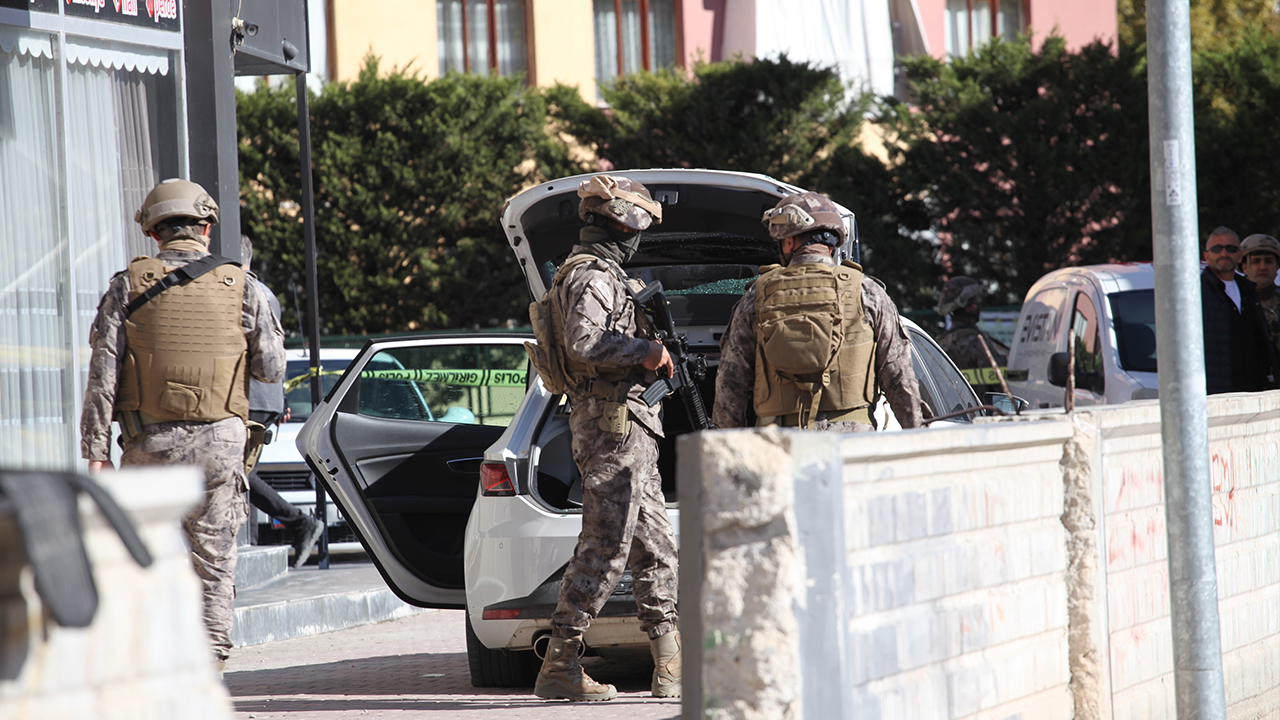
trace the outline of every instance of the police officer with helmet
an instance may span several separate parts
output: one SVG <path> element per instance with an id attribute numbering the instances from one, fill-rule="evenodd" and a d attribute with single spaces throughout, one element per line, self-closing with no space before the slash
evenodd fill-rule
<path id="1" fill-rule="evenodd" d="M 982 397 L 989 392 L 1003 392 L 998 377 L 993 377 L 992 359 L 1003 373 L 1010 349 L 978 328 L 981 310 L 983 287 L 979 281 L 966 276 L 957 276 L 945 283 L 940 293 L 937 310 L 941 316 L 951 316 L 951 328 L 937 337 L 938 344 L 964 373 L 978 396 Z M 988 359 L 987 349 L 992 354 Z M 987 351 L 982 348 L 985 341 Z"/>
<path id="2" fill-rule="evenodd" d="M 571 403 L 572 454 L 582 476 L 583 500 L 582 527 L 573 556 L 564 573 L 557 604 L 551 619 L 552 634 L 534 690 L 541 698 L 585 701 L 614 699 L 616 688 L 590 679 L 579 663 L 585 631 L 609 598 L 627 566 L 631 569 L 640 627 L 648 634 L 655 665 L 651 688 L 653 697 L 681 697 L 682 679 L 677 609 L 677 545 L 665 505 L 657 462 L 662 423 L 657 409 L 649 407 L 640 397 L 662 367 L 670 375 L 674 366 L 665 345 L 652 339 L 650 325 L 628 291 L 641 289 L 641 282 L 628 278 L 622 267 L 638 249 L 641 232 L 662 220 L 662 207 L 642 184 L 624 177 L 598 175 L 580 183 L 579 216 L 588 224 L 580 230 L 579 242 L 561 264 L 544 299 L 555 337 L 549 340 L 539 333 L 539 344 L 554 343 L 564 377 L 557 377 Z"/>
<path id="3" fill-rule="evenodd" d="M 233 261 L 209 254 L 209 232 L 218 219 L 218 205 L 199 184 L 171 178 L 153 188 L 134 217 L 144 233 L 159 243 L 156 257 L 135 257 L 126 270 L 114 275 L 99 305 L 90 336 L 89 382 L 81 420 L 81 451 L 92 473 L 110 466 L 111 422 L 120 423 L 123 466 L 196 465 L 204 471 L 204 499 L 183 521 L 193 565 L 203 585 L 204 617 L 220 669 L 228 656 L 233 613 L 236 534 L 247 516 L 245 462 L 249 378 L 269 383 L 282 381 L 285 368 L 283 333 L 258 280 Z"/>
<path id="4" fill-rule="evenodd" d="M 919 391 L 911 360 L 909 341 L 895 306 L 879 282 L 867 276 L 855 262 L 837 262 L 834 251 L 846 240 L 846 228 L 833 201 L 820 194 L 808 192 L 785 197 L 762 218 L 771 236 L 778 241 L 782 265 L 766 266 L 736 305 L 721 344 L 721 357 L 717 373 L 713 421 L 717 428 L 748 427 L 753 413 L 756 425 L 775 425 L 839 432 L 873 431 L 873 412 L 879 395 L 884 394 L 903 429 L 922 426 Z"/>

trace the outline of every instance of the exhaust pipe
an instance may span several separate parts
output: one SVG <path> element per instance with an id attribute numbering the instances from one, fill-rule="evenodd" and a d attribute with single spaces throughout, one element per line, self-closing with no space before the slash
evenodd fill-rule
<path id="1" fill-rule="evenodd" d="M 545 660 L 546 653 L 549 646 L 549 642 L 551 638 L 551 631 L 544 631 L 535 636 L 533 643 L 533 650 L 536 656 L 540 660 Z"/>

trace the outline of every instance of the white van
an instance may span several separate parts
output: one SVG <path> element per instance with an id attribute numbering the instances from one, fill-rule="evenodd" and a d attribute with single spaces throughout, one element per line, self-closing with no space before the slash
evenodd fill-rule
<path id="1" fill-rule="evenodd" d="M 1031 287 L 1022 306 L 1007 365 L 1010 391 L 1028 402 L 1032 409 L 1064 406 L 1069 341 L 1075 342 L 1075 402 L 1077 406 L 1115 403 L 1158 397 L 1154 303 L 1154 270 L 1151 263 L 1123 263 L 1063 268 L 1046 274 Z"/>

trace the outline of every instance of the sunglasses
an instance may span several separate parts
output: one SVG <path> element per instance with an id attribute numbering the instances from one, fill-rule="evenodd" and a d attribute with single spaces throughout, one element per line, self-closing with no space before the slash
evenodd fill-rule
<path id="1" fill-rule="evenodd" d="M 1237 245 L 1227 245 L 1220 244 L 1216 245 L 1210 246 L 1207 249 L 1208 252 L 1217 254 L 1225 252 L 1233 254 L 1237 253 L 1241 250 L 1241 246 Z"/>

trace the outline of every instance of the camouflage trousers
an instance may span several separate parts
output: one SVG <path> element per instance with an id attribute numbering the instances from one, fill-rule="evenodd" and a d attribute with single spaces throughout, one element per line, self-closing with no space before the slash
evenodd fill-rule
<path id="1" fill-rule="evenodd" d="M 237 556 L 236 536 L 247 516 L 247 481 L 244 474 L 245 424 L 234 417 L 212 423 L 176 422 L 148 426 L 141 435 L 125 443 L 121 466 L 170 465 L 193 465 L 203 469 L 205 484 L 204 499 L 183 519 L 183 527 L 189 543 L 192 563 L 203 587 L 203 614 L 217 660 L 226 660 L 231 647 L 229 635 L 234 619 L 233 607 L 235 595 L 234 579 Z"/>
<path id="2" fill-rule="evenodd" d="M 557 607 L 551 620 L 556 637 L 571 637 L 583 633 L 604 606 L 628 566 L 631 570 L 638 620 L 651 639 L 677 630 L 677 546 L 666 508 L 657 466 L 658 454 L 657 439 L 639 423 L 631 422 L 629 431 L 621 438 L 596 428 L 598 418 L 573 418 L 573 454 L 583 477 L 583 523 L 575 550 L 563 577 Z"/>

